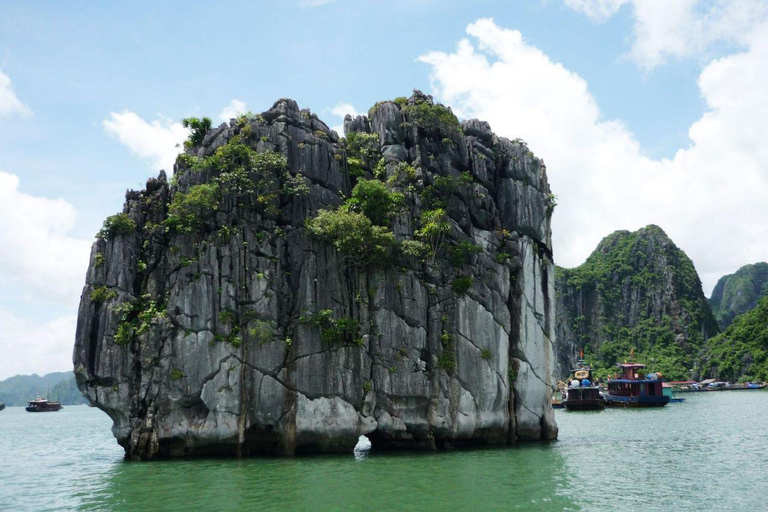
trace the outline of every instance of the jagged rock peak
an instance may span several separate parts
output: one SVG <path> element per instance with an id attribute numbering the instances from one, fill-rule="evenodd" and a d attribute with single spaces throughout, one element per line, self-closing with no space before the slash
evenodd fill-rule
<path id="1" fill-rule="evenodd" d="M 708 338 L 715 335 L 719 330 L 701 288 L 701 282 L 692 262 L 658 226 L 650 225 L 633 232 L 624 230 L 614 232 L 603 239 L 583 265 L 572 269 L 557 268 L 557 304 L 558 372 L 564 377 L 575 362 L 577 352 L 583 349 L 595 366 L 607 373 L 618 360 L 627 357 L 633 348 L 641 362 L 652 363 L 669 378 L 690 379 L 697 352 Z"/>
<path id="2" fill-rule="evenodd" d="M 310 111 L 285 98 L 260 115 L 246 114 L 209 130 L 193 130 L 171 178 L 149 179 L 146 190 L 129 192 L 122 213 L 109 217 L 94 243 L 79 312 L 74 358 L 78 386 L 93 404 L 111 415 L 114 434 L 129 458 L 144 459 L 190 455 L 291 454 L 310 451 L 351 451 L 361 434 L 368 434 L 375 446 L 435 449 L 463 443 L 499 444 L 556 437 L 557 429 L 550 405 L 554 335 L 554 277 L 550 223 L 554 205 L 543 165 L 522 141 L 513 142 L 495 135 L 480 121 L 459 122 L 451 111 L 420 92 L 375 105 L 368 116 L 347 117 L 343 141 Z"/>

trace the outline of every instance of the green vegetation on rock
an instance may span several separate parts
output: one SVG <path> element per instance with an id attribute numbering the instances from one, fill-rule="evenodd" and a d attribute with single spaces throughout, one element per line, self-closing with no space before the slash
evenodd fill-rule
<path id="1" fill-rule="evenodd" d="M 556 272 L 558 337 L 560 372 L 566 373 L 578 349 L 584 349 L 586 358 L 596 369 L 601 377 L 613 372 L 616 363 L 625 360 L 634 348 L 635 360 L 647 364 L 672 379 L 686 379 L 691 377 L 696 357 L 706 338 L 715 335 L 719 330 L 701 289 L 701 284 L 692 262 L 667 236 L 658 226 L 651 225 L 634 232 L 618 231 L 604 238 L 585 263 L 574 269 L 558 268 Z"/>
<path id="2" fill-rule="evenodd" d="M 390 229 L 380 226 L 374 225 L 368 217 L 363 214 L 345 209 L 337 210 L 321 210 L 315 218 L 307 220 L 306 229 L 320 241 L 330 244 L 343 255 L 344 259 L 354 266 L 362 269 L 380 265 L 386 262 L 396 242 Z"/>
<path id="3" fill-rule="evenodd" d="M 322 310 L 317 312 L 308 314 L 299 318 L 300 323 L 307 324 L 320 329 L 321 337 L 322 341 L 331 345 L 336 345 L 346 343 L 353 343 L 358 345 L 362 345 L 362 340 L 359 336 L 359 325 L 357 320 L 348 317 L 336 318 L 332 310 Z"/>
<path id="4" fill-rule="evenodd" d="M 768 297 L 763 297 L 755 308 L 736 317 L 727 329 L 722 333 L 708 340 L 701 361 L 700 375 L 726 381 L 768 381 Z"/>
<path id="5" fill-rule="evenodd" d="M 205 136 L 212 127 L 212 122 L 210 118 L 206 117 L 201 118 L 191 117 L 182 120 L 182 127 L 190 129 L 191 132 L 188 138 L 184 143 L 184 148 L 190 148 L 201 144 Z"/>
<path id="6" fill-rule="evenodd" d="M 95 303 L 102 303 L 111 301 L 118 297 L 118 292 L 106 286 L 100 286 L 93 289 L 90 295 L 91 301 Z"/>
<path id="7" fill-rule="evenodd" d="M 768 296 L 768 263 L 762 262 L 743 266 L 733 274 L 722 277 L 717 283 L 709 300 L 712 310 L 720 325 L 724 329 L 728 327 L 736 316 L 751 310 L 756 307 L 759 300 L 763 297 Z"/>
<path id="8" fill-rule="evenodd" d="M 128 235 L 134 233 L 137 227 L 136 222 L 124 213 L 120 213 L 108 217 L 104 222 L 102 227 L 96 237 L 103 240 L 111 239 L 118 235 Z"/>
<path id="9" fill-rule="evenodd" d="M 405 199 L 401 193 L 393 192 L 381 181 L 375 179 L 371 180 L 359 179 L 352 191 L 351 198 L 345 203 L 345 207 L 353 211 L 359 212 L 363 214 L 375 225 L 382 226 L 390 224 L 392 217 L 401 211 Z"/>
<path id="10" fill-rule="evenodd" d="M 187 193 L 178 192 L 174 195 L 173 200 L 169 208 L 169 214 L 165 224 L 169 230 L 184 233 L 191 233 L 200 229 L 207 218 L 219 208 L 220 192 L 218 184 L 213 184 L 203 184 L 192 186 Z"/>

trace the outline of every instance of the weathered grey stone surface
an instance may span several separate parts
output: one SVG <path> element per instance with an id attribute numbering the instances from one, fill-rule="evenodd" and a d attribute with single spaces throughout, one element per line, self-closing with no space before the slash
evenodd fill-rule
<path id="1" fill-rule="evenodd" d="M 193 172 L 177 165 L 174 185 L 163 174 L 148 181 L 146 190 L 128 192 L 123 210 L 138 226 L 135 233 L 95 241 L 80 307 L 74 361 L 78 384 L 93 405 L 106 411 L 114 421 L 113 432 L 129 458 L 142 459 L 188 455 L 273 453 L 289 455 L 308 451 L 351 451 L 361 434 L 369 435 L 375 449 L 382 446 L 435 449 L 461 443 L 507 444 L 520 440 L 553 439 L 558 434 L 549 401 L 553 380 L 554 290 L 548 185 L 544 165 L 523 145 L 493 135 L 487 123 L 474 120 L 463 123 L 463 132 L 440 133 L 420 127 L 400 103 L 380 102 L 369 117 L 345 118 L 345 131 L 378 133 L 388 176 L 399 161 L 416 167 L 416 181 L 405 193 L 408 210 L 392 222 L 397 240 L 413 239 L 422 207 L 418 193 L 438 177 L 470 173 L 473 182 L 450 194 L 447 211 L 452 227 L 445 245 L 469 240 L 482 250 L 459 268 L 446 263 L 444 252 L 431 264 L 396 253 L 390 266 L 366 273 L 344 265 L 333 248 L 309 238 L 304 223 L 321 209 L 339 206 L 355 184 L 348 172 L 344 142 L 315 116 L 285 98 L 249 122 L 250 135 L 235 120 L 212 130 L 189 154 L 203 158 L 238 134 L 259 151 L 277 151 L 287 157 L 291 175 L 302 175 L 310 190 L 307 195 L 283 196 L 275 200 L 280 213 L 269 214 L 226 196 L 198 234 L 168 233 L 163 227 L 173 195 L 215 178 L 215 170 Z M 359 321 L 361 344 L 327 344 L 321 339 L 319 329 L 298 319 L 307 312 L 326 310 Z M 121 319 L 118 305 L 137 300 L 153 301 L 165 310 L 124 346 L 113 341 Z M 257 320 L 274 326 L 271 340 L 257 339 L 251 329 Z M 458 275 L 473 278 L 468 292 L 458 295 L 450 285 Z M 102 286 L 117 293 L 104 302 L 91 301 L 91 291 Z M 417 91 L 407 103 L 433 101 Z M 454 367 L 438 363 L 447 352 L 455 362 Z M 228 343 L 239 326 L 240 345 Z"/>

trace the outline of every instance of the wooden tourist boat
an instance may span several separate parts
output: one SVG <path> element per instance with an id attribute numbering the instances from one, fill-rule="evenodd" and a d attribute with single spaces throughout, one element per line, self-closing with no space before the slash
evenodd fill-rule
<path id="1" fill-rule="evenodd" d="M 26 412 L 50 412 L 59 411 L 62 407 L 61 403 L 54 401 L 50 401 L 43 399 L 38 396 L 35 400 L 29 402 L 26 408 Z"/>
<path id="2" fill-rule="evenodd" d="M 650 374 L 646 377 L 643 372 L 646 365 L 638 363 L 620 363 L 618 366 L 620 371 L 615 378 L 608 381 L 608 390 L 605 396 L 608 406 L 635 407 L 659 407 L 664 406 L 670 401 L 670 397 L 665 395 L 658 374 Z"/>
<path id="3" fill-rule="evenodd" d="M 600 393 L 599 387 L 595 385 L 592 373 L 592 369 L 588 366 L 580 359 L 577 367 L 572 372 L 573 379 L 570 379 L 563 404 L 567 410 L 601 410 L 605 407 L 605 402 Z"/>

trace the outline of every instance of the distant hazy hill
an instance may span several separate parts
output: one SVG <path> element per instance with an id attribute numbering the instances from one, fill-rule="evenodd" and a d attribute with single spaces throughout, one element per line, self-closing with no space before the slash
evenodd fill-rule
<path id="1" fill-rule="evenodd" d="M 73 372 L 55 372 L 40 376 L 36 374 L 30 375 L 16 375 L 0 382 L 0 401 L 9 406 L 22 406 L 39 395 L 43 397 L 47 394 L 50 400 L 57 400 L 66 405 L 74 405 L 88 403 L 77 388 Z"/>
<path id="2" fill-rule="evenodd" d="M 736 316 L 754 309 L 761 298 L 768 296 L 768 263 L 761 262 L 743 266 L 737 272 L 722 277 L 717 283 L 709 300 L 712 310 L 722 329 L 727 328 Z"/>
<path id="3" fill-rule="evenodd" d="M 755 308 L 736 317 L 731 324 L 724 332 L 708 341 L 702 358 L 701 367 L 703 376 L 729 381 L 768 381 L 768 296 L 761 299 Z"/>

